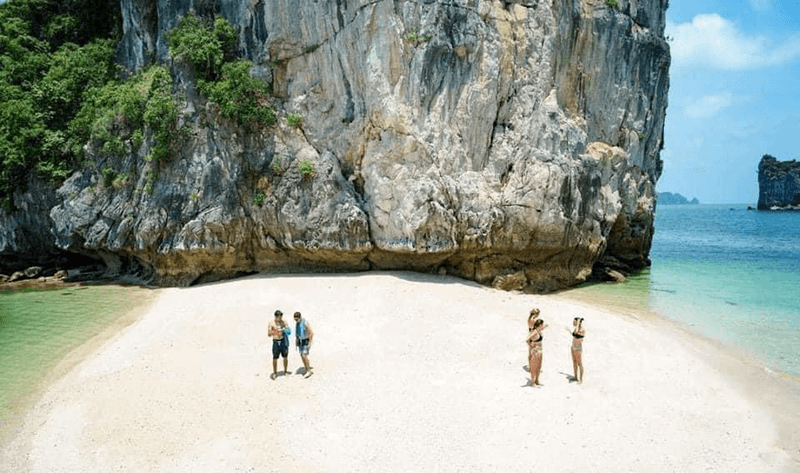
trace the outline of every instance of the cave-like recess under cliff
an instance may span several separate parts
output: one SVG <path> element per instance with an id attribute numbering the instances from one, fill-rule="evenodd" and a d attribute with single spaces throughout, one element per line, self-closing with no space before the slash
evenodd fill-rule
<path id="1" fill-rule="evenodd" d="M 408 269 L 446 273 L 507 289 L 548 291 L 577 284 L 602 267 L 633 269 L 649 264 L 655 206 L 655 183 L 660 175 L 670 56 L 664 33 L 667 0 L 622 0 L 610 7 L 605 0 L 505 1 L 455 0 L 208 1 L 122 0 L 123 36 L 117 51 L 120 62 L 130 75 L 155 63 L 169 68 L 187 137 L 169 161 L 146 160 L 155 142 L 150 135 L 139 148 L 127 141 L 125 156 L 108 156 L 92 142 L 85 149 L 92 166 L 83 167 L 55 190 L 33 180 L 27 192 L 15 194 L 15 212 L 0 210 L 0 255 L 67 252 L 103 259 L 109 276 L 131 274 L 156 284 L 185 285 L 259 271 L 343 271 L 377 269 Z M 210 19 L 219 14 L 236 27 L 235 55 L 253 61 L 252 75 L 268 84 L 272 93 L 263 98 L 277 113 L 275 125 L 254 127 L 222 116 L 219 107 L 197 92 L 196 70 L 183 58 L 171 58 L 166 34 L 188 14 Z M 120 185 L 104 186 L 101 171 L 109 167 L 130 177 Z M 299 127 L 286 122 L 290 112 L 304 117 Z"/>

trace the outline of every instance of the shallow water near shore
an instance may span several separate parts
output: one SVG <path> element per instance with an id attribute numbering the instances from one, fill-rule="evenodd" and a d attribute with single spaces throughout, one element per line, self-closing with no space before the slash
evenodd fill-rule
<path id="1" fill-rule="evenodd" d="M 574 297 L 612 306 L 624 313 L 637 314 L 655 313 L 725 345 L 743 350 L 776 370 L 800 375 L 800 213 L 746 211 L 747 204 L 736 205 L 658 206 L 655 223 L 656 230 L 651 253 L 652 266 L 631 276 L 628 281 L 618 284 L 587 284 L 574 289 Z"/>
<path id="2" fill-rule="evenodd" d="M 140 288 L 113 286 L 78 286 L 53 290 L 28 290 L 16 292 L 0 292 L 0 431 L 7 419 L 24 409 L 27 397 L 35 392 L 48 374 L 67 354 L 101 332 L 111 323 L 149 298 Z"/>

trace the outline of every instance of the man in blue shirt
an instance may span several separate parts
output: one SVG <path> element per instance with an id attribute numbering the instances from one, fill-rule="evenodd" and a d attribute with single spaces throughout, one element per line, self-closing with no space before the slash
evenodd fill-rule
<path id="1" fill-rule="evenodd" d="M 310 346 L 313 341 L 313 331 L 309 323 L 302 316 L 300 312 L 294 312 L 294 319 L 296 323 L 296 340 L 298 349 L 305 368 L 305 377 L 308 378 L 312 373 L 308 357 Z"/>

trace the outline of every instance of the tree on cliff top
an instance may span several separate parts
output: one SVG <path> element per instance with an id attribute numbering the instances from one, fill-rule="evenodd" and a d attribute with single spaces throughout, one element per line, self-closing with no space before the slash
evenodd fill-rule
<path id="1" fill-rule="evenodd" d="M 782 178 L 792 172 L 800 174 L 800 163 L 795 160 L 785 161 L 779 161 L 771 155 L 765 154 L 759 164 L 759 171 L 763 172 L 768 176 L 774 178 Z"/>

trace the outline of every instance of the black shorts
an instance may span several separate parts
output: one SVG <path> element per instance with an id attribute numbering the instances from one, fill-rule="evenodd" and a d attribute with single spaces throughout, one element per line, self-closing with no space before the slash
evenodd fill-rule
<path id="1" fill-rule="evenodd" d="M 287 340 L 285 336 L 282 340 L 274 340 L 273 338 L 273 342 L 272 349 L 273 359 L 278 359 L 280 355 L 284 358 L 288 358 L 289 345 L 286 340 Z"/>
<path id="2" fill-rule="evenodd" d="M 309 345 L 309 339 L 303 339 L 298 341 L 298 349 L 301 355 L 306 355 L 306 357 L 309 353 L 310 346 Z"/>

